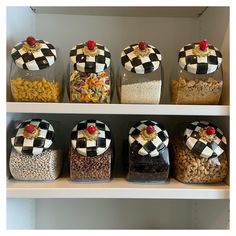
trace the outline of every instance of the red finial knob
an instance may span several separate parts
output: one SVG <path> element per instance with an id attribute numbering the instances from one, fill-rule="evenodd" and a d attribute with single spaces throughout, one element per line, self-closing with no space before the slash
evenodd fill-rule
<path id="1" fill-rule="evenodd" d="M 24 129 L 27 133 L 32 133 L 36 130 L 36 126 L 32 124 L 27 124 Z"/>
<path id="2" fill-rule="evenodd" d="M 89 134 L 94 134 L 95 133 L 97 129 L 96 126 L 92 125 L 91 125 L 87 127 L 87 130 Z"/>
<path id="3" fill-rule="evenodd" d="M 199 47 L 201 51 L 205 51 L 208 47 L 209 46 L 208 41 L 204 40 L 199 43 Z"/>
<path id="4" fill-rule="evenodd" d="M 208 126 L 206 130 L 207 135 L 212 135 L 216 133 L 216 131 L 214 127 Z"/>
<path id="5" fill-rule="evenodd" d="M 145 50 L 148 46 L 148 44 L 146 42 L 142 41 L 140 42 L 139 42 L 138 46 L 140 47 L 138 48 L 142 51 Z"/>
<path id="6" fill-rule="evenodd" d="M 96 42 L 91 40 L 90 40 L 86 42 L 86 45 L 89 50 L 94 50 L 94 49 L 96 46 Z"/>
<path id="7" fill-rule="evenodd" d="M 155 130 L 155 129 L 152 125 L 148 125 L 146 128 L 146 129 L 147 134 L 151 134 L 156 131 Z"/>
<path id="8" fill-rule="evenodd" d="M 37 42 L 35 38 L 31 36 L 27 37 L 26 41 L 27 43 L 30 47 L 34 47 L 36 43 Z"/>

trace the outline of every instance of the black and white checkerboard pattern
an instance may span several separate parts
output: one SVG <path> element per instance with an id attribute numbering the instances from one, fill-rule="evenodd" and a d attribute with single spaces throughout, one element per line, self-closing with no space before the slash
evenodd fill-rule
<path id="1" fill-rule="evenodd" d="M 122 51 L 121 56 L 121 63 L 126 70 L 139 74 L 143 74 L 152 72 L 158 69 L 162 58 L 160 53 L 157 48 L 151 45 L 148 45 L 149 51 L 150 49 L 150 53 L 148 56 L 142 57 L 135 55 L 134 51 L 137 46 L 138 48 L 138 44 L 134 44 L 127 47 Z"/>
<path id="2" fill-rule="evenodd" d="M 83 42 L 83 44 L 79 44 L 74 47 L 70 50 L 70 58 L 73 64 L 74 64 L 74 68 L 79 71 L 89 73 L 98 73 L 103 71 L 108 68 L 109 68 L 111 60 L 111 55 L 109 51 L 106 47 L 102 45 L 97 43 L 96 45 L 99 50 L 99 54 L 96 56 L 85 56 L 83 52 L 83 49 L 85 45 Z"/>
<path id="3" fill-rule="evenodd" d="M 154 121 L 146 120 L 142 120 L 144 121 L 140 121 L 133 126 L 131 128 L 129 132 L 129 144 L 131 149 L 135 152 L 142 156 L 144 156 L 148 155 L 152 157 L 154 157 L 158 156 L 160 151 L 164 150 L 168 145 L 169 141 L 169 137 L 167 132 L 161 125 Z M 141 131 L 147 127 L 147 126 L 152 125 L 155 129 L 157 133 L 157 137 L 154 140 L 150 141 L 144 140 L 141 135 Z"/>
<path id="4" fill-rule="evenodd" d="M 11 55 L 15 64 L 20 68 L 32 71 L 39 70 L 46 68 L 54 64 L 56 60 L 56 50 L 53 45 L 45 41 L 41 40 L 36 41 L 40 43 L 41 47 L 38 51 L 31 53 L 26 52 L 23 50 L 23 46 L 25 42 L 25 41 L 19 43 L 14 46 L 11 52 Z"/>
<path id="5" fill-rule="evenodd" d="M 54 139 L 55 133 L 53 128 L 51 124 L 47 121 L 43 119 L 30 119 L 32 120 L 27 120 L 18 125 L 16 129 L 16 133 L 15 137 L 11 138 L 11 143 L 15 150 L 19 153 L 37 155 L 43 152 L 44 150 L 49 148 L 52 144 Z M 36 138 L 30 139 L 24 138 L 23 134 L 25 126 L 29 124 L 33 124 L 40 129 L 40 133 L 38 137 Z"/>
<path id="6" fill-rule="evenodd" d="M 189 124 L 185 130 L 184 134 L 185 142 L 188 148 L 196 154 L 204 158 L 216 158 L 220 156 L 224 151 L 227 143 L 226 139 L 221 130 L 213 124 L 206 121 L 196 121 L 194 122 Z M 210 143 L 202 139 L 199 134 L 199 130 L 202 128 L 206 128 L 209 126 L 214 127 L 216 131 L 216 135 L 215 139 L 211 142 Z"/>
<path id="7" fill-rule="evenodd" d="M 222 55 L 220 51 L 215 47 L 211 45 L 209 45 L 209 55 L 202 57 L 196 56 L 193 51 L 193 49 L 200 45 L 197 43 L 193 43 L 195 44 L 189 44 L 185 46 L 180 50 L 178 59 L 180 67 L 185 70 L 193 74 L 208 74 L 212 73 L 218 69 L 221 65 L 222 61 Z"/>
<path id="8" fill-rule="evenodd" d="M 107 125 L 106 125 L 102 122 L 98 120 L 86 120 L 82 121 L 73 128 L 71 135 L 71 141 L 72 147 L 78 151 L 78 153 L 84 156 L 92 157 L 100 155 L 104 153 L 109 147 L 111 143 L 111 135 L 110 130 Z M 83 132 L 86 128 L 90 126 L 91 125 L 97 126 L 96 127 L 99 132 L 98 138 L 95 140 L 87 140 L 83 133 Z"/>

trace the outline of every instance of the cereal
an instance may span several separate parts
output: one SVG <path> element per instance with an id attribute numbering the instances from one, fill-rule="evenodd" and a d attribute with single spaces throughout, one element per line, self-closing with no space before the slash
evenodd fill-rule
<path id="1" fill-rule="evenodd" d="M 10 171 L 13 177 L 18 180 L 55 180 L 60 174 L 62 166 L 62 162 L 63 156 L 62 151 L 58 150 L 51 150 L 45 151 L 38 155 L 31 155 L 21 154 L 12 149 L 10 156 L 9 167 L 10 167 Z"/>
<path id="2" fill-rule="evenodd" d="M 58 102 L 60 101 L 61 93 L 61 87 L 58 82 L 51 82 L 43 78 L 42 80 L 30 80 L 24 79 L 20 77 L 15 78 L 17 79 L 11 81 L 12 92 L 13 96 L 16 101 L 31 102 Z"/>
<path id="3" fill-rule="evenodd" d="M 83 156 L 78 153 L 75 149 L 71 148 L 70 153 L 70 178 L 73 180 L 87 181 L 100 180 L 109 180 L 111 177 L 111 165 L 112 153 L 111 148 L 109 148 L 102 154 L 98 156 L 90 157 Z"/>
<path id="4" fill-rule="evenodd" d="M 175 141 L 174 148 L 175 153 L 174 160 L 174 170 L 175 178 L 180 181 L 184 183 L 213 183 L 222 182 L 225 178 L 228 172 L 228 162 L 225 152 L 219 158 L 219 164 L 215 163 L 210 159 L 202 158 L 195 154 L 190 151 L 185 145 L 185 144 L 180 141 Z"/>
<path id="5" fill-rule="evenodd" d="M 214 79 L 210 77 L 209 78 L 205 80 L 201 79 L 189 80 L 184 77 L 181 75 L 179 79 L 180 80 L 172 80 L 171 84 L 172 88 L 172 99 L 175 104 L 218 104 L 220 99 L 221 94 L 223 85 L 222 81 L 219 82 Z"/>

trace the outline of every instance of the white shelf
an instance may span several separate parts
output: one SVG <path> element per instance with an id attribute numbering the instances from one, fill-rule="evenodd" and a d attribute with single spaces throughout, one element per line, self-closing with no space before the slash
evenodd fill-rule
<path id="1" fill-rule="evenodd" d="M 81 15 L 104 16 L 114 16 L 137 17 L 198 17 L 204 12 L 207 7 L 169 7 L 112 7 L 74 7 L 76 6 L 70 7 L 41 7 L 33 6 L 32 8 L 36 14 L 56 14 L 77 15 Z"/>
<path id="2" fill-rule="evenodd" d="M 129 182 L 122 178 L 116 178 L 109 182 L 103 183 L 83 183 L 70 181 L 70 179 L 64 177 L 51 182 L 22 181 L 18 181 L 11 179 L 7 181 L 7 197 L 10 198 L 122 198 L 129 199 L 127 198 L 138 199 L 229 199 L 229 186 L 224 184 L 183 184 L 174 179 L 170 179 L 170 181 L 166 183 L 141 183 Z"/>
<path id="3" fill-rule="evenodd" d="M 147 115 L 147 114 L 152 115 L 193 115 L 216 116 L 229 116 L 229 105 L 172 105 L 167 104 L 155 105 L 131 104 L 86 104 L 64 103 L 29 103 L 11 102 L 7 102 L 7 112 L 16 113 L 50 113 L 73 114 L 108 114 Z"/>

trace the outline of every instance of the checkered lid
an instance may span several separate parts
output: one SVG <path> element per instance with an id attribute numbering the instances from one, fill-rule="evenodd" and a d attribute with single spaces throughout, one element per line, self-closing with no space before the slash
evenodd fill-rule
<path id="1" fill-rule="evenodd" d="M 199 47 L 199 43 L 192 43 L 194 44 L 189 44 L 183 47 L 179 52 L 178 61 L 181 68 L 193 74 L 208 74 L 212 73 L 218 69 L 221 65 L 222 61 L 222 56 L 221 52 L 217 48 L 212 45 L 208 45 L 208 54 L 204 56 L 200 56 L 195 54 L 194 51 L 195 48 Z"/>
<path id="2" fill-rule="evenodd" d="M 185 143 L 189 149 L 198 155 L 204 158 L 216 158 L 220 156 L 223 153 L 227 143 L 226 139 L 221 130 L 213 124 L 205 121 L 196 121 L 194 122 L 189 124 L 186 128 L 184 134 Z M 209 126 L 215 130 L 214 135 L 208 135 L 210 136 L 210 140 L 205 139 L 202 134 L 203 132 L 203 135 L 205 131 Z"/>
<path id="3" fill-rule="evenodd" d="M 169 141 L 169 137 L 167 132 L 161 125 L 154 121 L 146 120 L 145 120 L 137 122 L 134 126 L 132 126 L 129 132 L 129 142 L 130 148 L 142 156 L 148 156 L 146 155 L 153 157 L 158 156 L 160 152 L 164 150 L 168 145 Z M 156 133 L 156 137 L 152 140 L 149 141 L 144 139 L 141 134 L 143 130 L 147 128 L 149 126 L 153 126 L 153 129 L 154 127 Z"/>
<path id="4" fill-rule="evenodd" d="M 12 137 L 11 140 L 12 145 L 17 152 L 19 153 L 36 155 L 42 153 L 44 150 L 49 148 L 52 144 L 54 139 L 55 133 L 53 128 L 51 124 L 47 121 L 43 119 L 31 119 L 23 122 L 16 127 L 16 133 L 15 137 Z M 26 138 L 24 134 L 25 128 L 28 124 L 35 126 L 37 130 L 38 128 L 39 134 L 37 137 L 33 138 Z"/>
<path id="5" fill-rule="evenodd" d="M 147 44 L 147 48 L 149 49 L 149 55 L 144 56 L 140 56 L 135 53 L 137 48 L 139 47 L 139 43 L 135 43 L 125 48 L 121 53 L 121 63 L 125 69 L 131 72 L 139 74 L 143 74 L 152 72 L 158 69 L 161 61 L 162 57 L 158 49 L 151 45 Z"/>
<path id="6" fill-rule="evenodd" d="M 71 135 L 71 143 L 73 148 L 77 150 L 79 154 L 90 157 L 97 156 L 103 154 L 109 147 L 111 143 L 111 135 L 110 130 L 107 125 L 102 122 L 98 120 L 84 120 L 77 124 L 73 129 Z M 94 140 L 90 140 L 86 137 L 85 132 L 85 130 L 90 126 L 95 126 L 98 132 L 98 137 Z"/>
<path id="7" fill-rule="evenodd" d="M 73 47 L 70 51 L 70 59 L 73 64 L 74 64 L 74 68 L 79 71 L 89 73 L 97 73 L 103 71 L 108 68 L 109 68 L 111 60 L 111 55 L 109 50 L 104 46 L 100 44 L 96 43 L 97 51 L 98 52 L 96 56 L 85 55 L 84 50 L 86 43 L 82 43 Z"/>
<path id="8" fill-rule="evenodd" d="M 11 52 L 11 55 L 15 64 L 20 68 L 32 71 L 35 71 L 44 69 L 54 64 L 56 60 L 56 50 L 52 44 L 43 40 L 38 40 L 38 38 L 36 42 L 40 44 L 40 48 L 36 51 L 32 52 L 27 52 L 24 48 L 25 43 L 26 45 L 26 41 L 19 42 L 19 43 L 14 46 Z"/>

